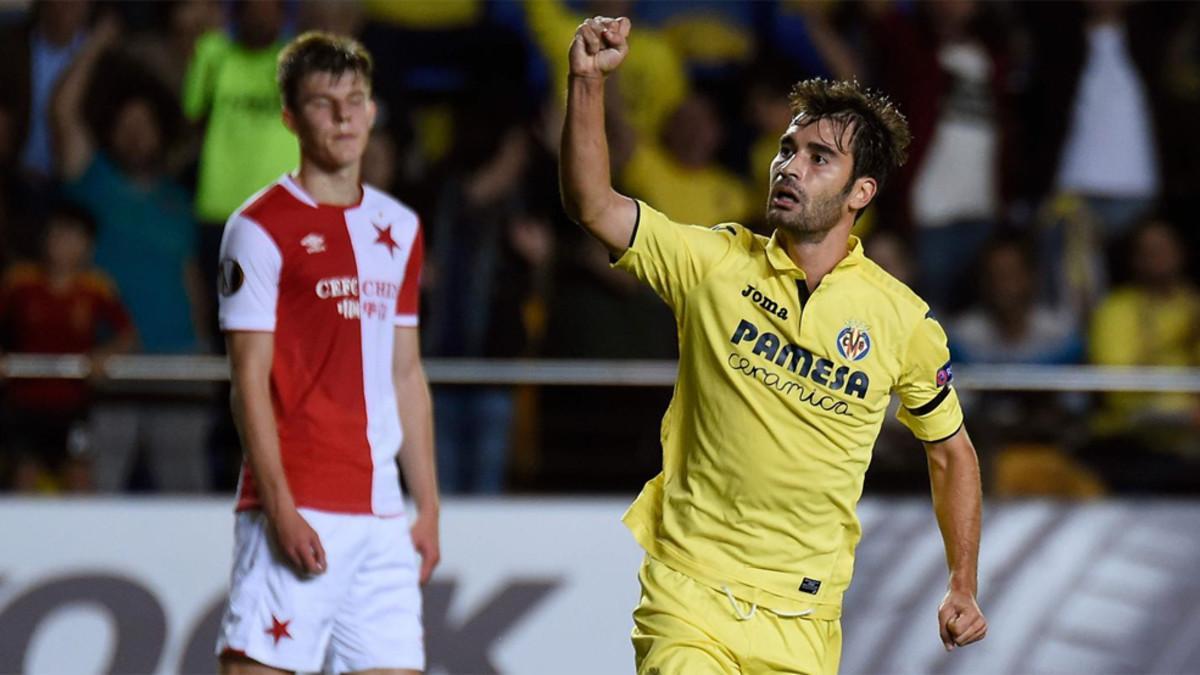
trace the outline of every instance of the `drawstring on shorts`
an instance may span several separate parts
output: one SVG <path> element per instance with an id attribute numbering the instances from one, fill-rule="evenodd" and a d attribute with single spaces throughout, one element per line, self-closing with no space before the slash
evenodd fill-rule
<path id="1" fill-rule="evenodd" d="M 734 612 L 739 621 L 747 621 L 754 617 L 757 609 L 757 603 L 752 603 L 748 613 L 743 613 L 740 608 L 737 601 L 730 590 L 728 586 L 721 586 L 730 602 Z"/>
<path id="2" fill-rule="evenodd" d="M 787 612 L 772 610 L 772 612 L 778 616 L 786 618 L 793 618 L 802 617 L 810 614 L 815 610 L 811 609 L 795 612 Z"/>
<path id="3" fill-rule="evenodd" d="M 751 619 L 755 616 L 757 609 L 757 603 L 750 603 L 750 611 L 743 613 L 737 600 L 727 585 L 722 587 L 730 603 L 735 615 L 739 621 L 747 621 Z M 797 612 L 787 612 L 775 610 L 769 610 L 778 616 L 788 618 L 794 618 L 806 616 L 814 612 L 812 608 Z"/>

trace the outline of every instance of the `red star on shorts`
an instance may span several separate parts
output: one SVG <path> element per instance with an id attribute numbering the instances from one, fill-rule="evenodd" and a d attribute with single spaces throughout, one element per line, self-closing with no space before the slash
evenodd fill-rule
<path id="1" fill-rule="evenodd" d="M 394 250 L 400 247 L 394 240 L 391 233 L 392 226 L 382 227 L 374 225 L 378 235 L 374 243 L 385 245 L 389 251 L 389 256 L 394 256 Z"/>
<path id="2" fill-rule="evenodd" d="M 277 646 L 281 639 L 286 638 L 293 639 L 288 630 L 291 620 L 281 621 L 272 614 L 272 626 L 266 629 L 265 632 L 274 638 L 274 642 Z"/>

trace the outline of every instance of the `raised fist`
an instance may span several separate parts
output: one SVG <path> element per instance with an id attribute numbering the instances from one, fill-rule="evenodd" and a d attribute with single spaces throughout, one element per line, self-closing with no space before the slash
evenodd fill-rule
<path id="1" fill-rule="evenodd" d="M 587 20 L 579 26 L 570 47 L 569 56 L 570 72 L 571 76 L 590 77 L 604 77 L 619 67 L 628 52 L 627 39 L 631 29 L 630 19 L 623 17 L 616 18 L 596 17 Z"/>

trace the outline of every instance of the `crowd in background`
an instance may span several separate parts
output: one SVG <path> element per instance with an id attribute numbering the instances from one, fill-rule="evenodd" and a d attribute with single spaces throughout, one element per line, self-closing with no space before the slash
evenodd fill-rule
<path id="1" fill-rule="evenodd" d="M 373 52 L 379 116 L 364 162 L 364 180 L 399 197 L 421 213 L 428 255 L 422 279 L 422 348 L 429 357 L 673 358 L 677 350 L 672 316 L 651 293 L 611 267 L 605 250 L 564 219 L 557 196 L 556 159 L 571 36 L 583 16 L 632 16 L 631 56 L 608 86 L 608 125 L 616 185 L 684 223 L 737 221 L 762 229 L 770 159 L 791 116 L 786 99 L 790 84 L 807 77 L 854 78 L 891 96 L 908 118 L 914 137 L 908 163 L 856 227 L 869 255 L 924 296 L 948 330 L 956 364 L 1200 366 L 1200 298 L 1192 253 L 1200 242 L 1192 206 L 1200 185 L 1200 4 L 1151 2 L 789 1 L 738 2 L 387 0 L 92 2 L 62 0 L 0 11 L 0 352 L 89 353 L 99 374 L 88 381 L 12 380 L 3 384 L 0 486 L 21 491 L 228 490 L 241 455 L 221 391 L 200 399 L 180 391 L 123 392 L 101 377 L 110 355 L 220 353 L 224 346 L 214 320 L 217 259 L 223 221 L 250 195 L 297 165 L 297 143 L 280 121 L 274 57 L 286 39 L 310 28 L 355 35 Z M 446 492 L 633 490 L 659 463 L 658 424 L 669 390 L 436 386 L 434 390 L 440 473 Z M 995 494 L 1200 493 L 1200 401 L 1190 394 L 1071 394 L 987 393 L 964 396 L 971 430 Z M 889 422 L 879 444 L 867 489 L 912 490 L 924 484 L 924 459 L 917 443 Z"/>

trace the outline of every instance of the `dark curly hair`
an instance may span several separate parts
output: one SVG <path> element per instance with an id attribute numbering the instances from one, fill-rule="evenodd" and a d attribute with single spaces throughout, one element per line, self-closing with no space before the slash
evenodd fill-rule
<path id="1" fill-rule="evenodd" d="M 834 124 L 839 151 L 846 152 L 843 142 L 846 130 L 851 129 L 849 144 L 854 163 L 850 182 L 865 176 L 874 178 L 881 189 L 893 170 L 902 166 L 906 160 L 911 137 L 906 118 L 888 98 L 881 93 L 861 87 L 857 81 L 831 81 L 815 78 L 798 82 L 793 86 L 789 98 L 794 124 L 805 127 L 826 118 Z"/>

